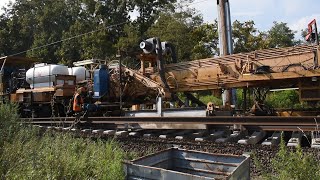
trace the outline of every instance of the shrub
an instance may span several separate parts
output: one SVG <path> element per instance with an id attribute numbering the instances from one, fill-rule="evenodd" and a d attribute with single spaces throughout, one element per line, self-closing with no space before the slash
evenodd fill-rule
<path id="1" fill-rule="evenodd" d="M 124 175 L 122 167 L 122 161 L 125 155 L 116 142 L 111 140 L 106 142 L 101 140 L 94 141 L 90 139 L 75 138 L 68 134 L 46 133 L 39 136 L 38 130 L 30 126 L 22 126 L 17 123 L 19 119 L 16 112 L 15 105 L 5 104 L 0 107 L 1 132 L 5 132 L 11 129 L 10 133 L 0 134 L 6 138 L 2 138 L 2 142 L 0 154 L 0 167 L 1 179 L 124 179 Z"/>
<path id="2" fill-rule="evenodd" d="M 53 137 L 47 133 L 44 137 L 35 138 L 35 137 L 26 139 L 22 130 L 19 135 L 17 135 L 12 143 L 6 143 L 2 154 L 1 155 L 1 167 L 2 177 L 8 179 L 90 179 L 123 179 L 122 161 L 124 156 L 122 151 L 115 142 L 111 141 L 105 142 L 99 141 L 95 142 L 89 139 L 74 138 L 69 135 L 56 135 Z M 24 132 L 30 132 L 28 130 Z"/>
<path id="3" fill-rule="evenodd" d="M 271 106 L 275 108 L 294 108 L 299 106 L 300 104 L 299 99 L 299 95 L 297 91 L 295 90 L 285 90 L 287 91 L 270 92 L 267 97 L 266 99 L 266 103 Z"/>
<path id="4" fill-rule="evenodd" d="M 301 147 L 298 147 L 293 151 L 288 150 L 285 144 L 283 139 L 282 139 L 279 147 L 279 151 L 276 155 L 271 161 L 271 164 L 273 172 L 266 172 L 262 166 L 257 160 L 254 155 L 254 162 L 257 168 L 259 168 L 262 173 L 264 179 L 277 180 L 286 180 L 293 179 L 297 180 L 312 179 L 320 179 L 320 165 L 315 159 L 312 154 L 304 154 Z"/>
<path id="5" fill-rule="evenodd" d="M 200 101 L 201 101 L 206 104 L 209 102 L 211 102 L 215 105 L 222 105 L 222 99 L 216 97 L 212 95 L 207 95 L 203 96 L 200 96 Z"/>
<path id="6" fill-rule="evenodd" d="M 17 106 L 14 104 L 4 104 L 0 103 L 0 147 L 2 147 L 3 143 L 3 142 L 8 141 L 14 136 L 15 132 L 17 132 L 20 125 L 18 124 L 19 120 L 19 116 L 17 112 Z"/>

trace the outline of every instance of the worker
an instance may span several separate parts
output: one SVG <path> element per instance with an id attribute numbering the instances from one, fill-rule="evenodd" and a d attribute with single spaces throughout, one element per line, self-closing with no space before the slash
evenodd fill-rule
<path id="1" fill-rule="evenodd" d="M 212 102 L 208 102 L 207 105 L 206 115 L 209 116 L 215 116 L 214 111 L 215 106 Z"/>
<path id="2" fill-rule="evenodd" d="M 75 117 L 74 127 L 79 128 L 80 124 L 81 116 L 83 116 L 85 115 L 84 108 L 84 97 L 86 93 L 86 88 L 84 87 L 79 87 L 74 95 L 73 102 L 73 110 Z"/>
<path id="3" fill-rule="evenodd" d="M 84 95 L 86 91 L 84 87 L 79 87 L 81 88 L 78 88 L 74 96 L 73 101 L 73 110 L 75 113 L 79 113 L 82 112 L 83 108 L 84 101 L 83 96 Z"/>

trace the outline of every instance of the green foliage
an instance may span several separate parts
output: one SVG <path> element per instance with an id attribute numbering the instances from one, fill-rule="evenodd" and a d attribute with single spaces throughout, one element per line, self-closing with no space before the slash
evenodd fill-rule
<path id="1" fill-rule="evenodd" d="M 283 139 L 282 138 L 280 145 L 280 149 L 276 156 L 272 161 L 272 165 L 274 172 L 275 173 L 269 173 L 265 175 L 265 179 L 276 180 L 284 180 L 293 179 L 297 180 L 312 179 L 320 179 L 320 166 L 318 162 L 313 158 L 313 155 L 309 154 L 304 154 L 301 147 L 297 147 L 295 151 L 290 151 L 287 149 Z"/>
<path id="2" fill-rule="evenodd" d="M 92 178 L 97 179 L 123 179 L 124 177 L 122 167 L 122 162 L 124 155 L 121 149 L 117 146 L 115 142 L 110 141 L 106 143 L 101 141 L 96 142 L 86 139 L 79 139 L 73 138 L 69 135 L 56 135 L 52 138 L 50 134 L 40 138 L 36 138 L 35 134 L 30 133 L 31 129 L 24 129 L 26 130 L 19 131 L 11 143 L 5 143 L 3 152 L 1 155 L 1 168 L 2 176 L 8 179 L 41 179 L 45 177 L 47 179 L 88 179 Z"/>
<path id="3" fill-rule="evenodd" d="M 300 42 L 294 40 L 294 34 L 295 32 L 290 29 L 287 24 L 282 22 L 278 23 L 279 22 L 274 22 L 274 24 L 269 31 L 265 32 L 260 31 L 253 25 L 255 25 L 254 21 L 250 21 L 240 22 L 236 20 L 233 24 L 234 51 L 236 53 L 244 52 L 248 52 L 261 49 L 287 47 L 292 46 Z"/>
<path id="4" fill-rule="evenodd" d="M 200 96 L 200 101 L 206 104 L 209 102 L 211 102 L 215 105 L 222 105 L 222 99 L 214 96 L 212 95 L 206 95 L 204 96 Z"/>
<path id="5" fill-rule="evenodd" d="M 61 46 L 56 54 L 61 60 L 70 64 L 74 61 L 81 59 L 92 59 L 90 58 L 107 59 L 113 57 L 116 53 L 117 49 L 115 45 L 123 33 L 124 23 L 117 26 L 109 27 L 111 25 L 129 22 L 129 8 L 126 1 L 97 1 L 87 0 L 77 5 L 70 5 L 75 9 L 74 12 L 70 12 L 74 20 L 64 31 L 62 34 L 62 39 L 66 39 L 77 36 L 80 34 L 85 34 L 84 36 L 80 36 L 67 41 L 62 42 Z M 91 32 L 93 33 L 86 33 Z"/>
<path id="6" fill-rule="evenodd" d="M 295 90 L 288 90 L 284 91 L 280 91 L 270 92 L 267 96 L 266 100 L 266 104 L 274 108 L 296 108 L 300 107 L 299 95 L 297 91 Z"/>
<path id="7" fill-rule="evenodd" d="M 143 0 L 134 0 L 130 1 L 131 8 L 138 11 L 139 15 L 135 21 L 134 20 L 134 24 L 138 27 L 139 31 L 139 36 L 143 36 L 144 34 L 149 28 L 157 19 L 162 11 L 170 9 L 170 10 L 174 9 L 174 4 L 177 0 L 147 0 L 149 1 Z"/>
<path id="8" fill-rule="evenodd" d="M 0 173 L 1 179 L 111 179 L 124 179 L 124 176 L 122 164 L 125 154 L 119 147 L 116 142 L 112 141 L 104 142 L 99 140 L 95 141 L 89 139 L 75 138 L 68 134 L 57 134 L 49 133 L 39 136 L 39 131 L 29 126 L 22 126 L 18 124 L 18 118 L 15 105 L 1 104 L 0 107 L 1 136 L 0 157 Z M 130 157 L 135 155 L 130 154 Z M 12 129 L 13 126 L 17 128 Z"/>
<path id="9" fill-rule="evenodd" d="M 203 24 L 197 27 L 193 30 L 192 35 L 196 40 L 197 44 L 194 45 L 192 52 L 192 59 L 198 59 L 211 57 L 214 55 L 218 55 L 218 42 L 219 44 L 218 37 L 218 24 L 216 20 L 213 24 Z"/>
<path id="10" fill-rule="evenodd" d="M 19 127 L 18 121 L 19 123 L 19 116 L 17 112 L 17 106 L 14 104 L 4 104 L 0 103 L 0 150 L 4 142 L 11 141 L 13 136 L 14 136 L 16 131 L 18 131 L 20 126 Z"/>
<path id="11" fill-rule="evenodd" d="M 296 42 L 294 40 L 294 34 L 295 32 L 290 29 L 287 25 L 287 23 L 279 22 L 281 23 L 275 22 L 272 28 L 268 31 L 268 46 L 271 48 L 289 47 L 295 45 Z"/>
<path id="12" fill-rule="evenodd" d="M 140 43 L 142 39 L 139 37 L 138 28 L 136 27 L 132 24 L 126 24 L 124 28 L 124 33 L 125 35 L 121 37 L 116 45 L 116 47 L 120 50 L 125 53 L 126 56 L 134 56 L 136 52 L 140 51 L 139 50 L 139 47 L 136 45 Z"/>
<path id="13" fill-rule="evenodd" d="M 254 21 L 249 21 L 241 22 L 237 20 L 233 22 L 233 28 L 234 48 L 234 53 L 247 52 L 248 52 L 260 49 L 266 48 L 267 45 L 265 44 L 266 34 L 259 31 L 254 27 Z"/>
<path id="14" fill-rule="evenodd" d="M 141 40 L 150 37 L 159 37 L 164 41 L 168 41 L 175 45 L 179 61 L 185 61 L 210 57 L 218 55 L 218 32 L 217 21 L 211 24 L 203 23 L 202 15 L 198 13 L 195 9 L 184 6 L 194 0 L 152 0 L 148 1 L 142 0 L 129 1 L 125 0 L 70 0 L 58 1 L 46 0 L 17 0 L 4 9 L 3 14 L 0 15 L 0 55 L 11 55 L 19 52 L 23 52 L 20 56 L 26 56 L 38 58 L 45 62 L 72 65 L 72 62 L 89 58 L 108 59 L 113 58 L 119 50 L 133 62 L 140 50 L 138 45 Z M 279 23 L 275 22 L 273 27 L 268 32 L 261 32 L 254 25 L 253 21 L 240 22 L 236 20 L 233 24 L 234 53 L 247 52 L 264 48 L 290 46 L 298 42 L 293 41 L 294 33 L 285 23 Z M 116 26 L 108 27 L 119 23 L 126 23 Z M 131 18 L 131 11 L 136 17 Z M 25 52 L 30 49 L 34 50 Z"/>
<path id="15" fill-rule="evenodd" d="M 214 96 L 212 91 L 201 91 L 198 93 L 199 99 L 200 101 L 206 104 L 209 102 L 211 102 L 216 105 L 222 105 L 222 101 L 221 97 L 216 97 L 215 94 Z"/>
<path id="16" fill-rule="evenodd" d="M 268 92 L 264 103 L 268 106 L 274 108 L 295 108 L 293 109 L 302 108 L 310 107 L 300 102 L 299 97 L 298 91 L 294 90 L 286 90 L 284 91 L 278 91 Z M 237 95 L 236 93 L 237 101 L 237 107 L 240 108 L 243 106 L 243 90 L 241 89 L 237 89 Z M 252 92 L 249 91 L 247 95 L 247 99 L 249 99 L 247 103 L 248 108 L 250 108 L 253 104 L 253 99 Z"/>
<path id="17" fill-rule="evenodd" d="M 295 109 L 304 108 L 309 108 L 311 107 L 306 104 L 302 103 L 299 101 L 299 96 L 298 91 L 294 90 L 287 90 L 283 91 L 279 91 L 269 92 L 266 97 L 265 104 L 273 108 L 291 108 Z M 210 102 L 212 102 L 218 105 L 222 105 L 222 101 L 221 97 L 216 97 L 212 95 L 209 93 L 200 93 L 199 97 L 201 101 L 205 103 Z M 236 93 L 237 101 L 237 108 L 242 108 L 243 104 L 243 90 L 241 89 L 237 89 Z M 247 107 L 250 108 L 253 104 L 253 96 L 248 94 L 249 103 L 248 101 Z"/>
<path id="18" fill-rule="evenodd" d="M 242 109 L 244 105 L 244 102 L 243 89 L 237 89 L 236 94 L 237 102 L 236 107 L 240 109 Z M 251 108 L 253 104 L 253 97 L 248 95 L 250 94 L 248 92 L 247 97 L 247 108 Z M 249 91 L 249 90 L 250 89 L 246 90 Z"/>
<path id="19" fill-rule="evenodd" d="M 218 45 L 218 40 L 217 21 L 213 24 L 204 24 L 201 16 L 190 10 L 190 11 L 175 13 L 170 13 L 166 12 L 162 13 L 156 23 L 152 26 L 151 26 L 147 32 L 147 37 L 160 37 L 161 40 L 170 42 L 175 45 L 176 51 L 178 57 L 178 61 L 188 61 L 194 59 L 204 58 L 211 57 L 217 53 Z"/>
<path id="20" fill-rule="evenodd" d="M 167 41 L 172 43 L 175 45 L 177 54 L 178 56 L 178 60 L 181 61 L 190 60 L 191 58 L 191 54 L 193 41 L 194 40 L 190 39 L 191 35 L 191 29 L 188 25 L 184 23 L 178 18 L 174 16 L 165 14 L 161 14 L 156 24 L 155 24 L 147 31 L 148 37 L 158 37 L 163 41 Z"/>
<path id="21" fill-rule="evenodd" d="M 162 9 L 168 7 L 173 4 L 176 0 L 164 1 L 143 1 L 137 0 L 133 1 L 119 0 L 103 0 L 99 1 L 91 0 L 68 0 L 64 1 L 38 0 L 32 0 L 28 1 L 22 0 L 18 0 L 4 8 L 0 21 L 0 50 L 0 54 L 5 55 L 9 55 L 24 51 L 32 48 L 33 50 L 26 53 L 20 54 L 38 58 L 45 62 L 56 63 L 60 61 L 69 64 L 80 59 L 95 58 L 106 59 L 114 56 L 117 50 L 115 45 L 124 34 L 124 24 L 110 27 L 108 26 L 123 23 L 127 23 L 131 20 L 129 14 L 131 11 L 136 10 L 139 14 L 136 21 L 132 23 L 138 28 L 137 35 L 140 36 L 147 31 L 157 18 Z M 68 41 L 61 42 L 62 39 L 68 39 Z M 85 36 L 78 36 L 85 33 Z M 52 44 L 49 46 L 43 46 L 48 44 Z"/>

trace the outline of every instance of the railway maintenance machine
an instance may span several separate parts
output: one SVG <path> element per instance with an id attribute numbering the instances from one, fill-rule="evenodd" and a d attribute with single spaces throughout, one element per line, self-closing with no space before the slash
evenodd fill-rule
<path id="1" fill-rule="evenodd" d="M 70 102 L 78 86 L 85 86 L 89 90 L 86 99 L 86 103 L 95 105 L 96 112 L 92 112 L 93 115 L 116 116 L 122 115 L 131 116 L 200 116 L 229 114 L 236 109 L 235 105 L 230 104 L 225 107 L 228 111 L 214 111 L 216 105 L 212 104 L 206 105 L 193 96 L 192 92 L 205 90 L 220 91 L 232 88 L 250 89 L 254 89 L 254 98 L 258 103 L 263 103 L 267 91 L 271 89 L 298 88 L 300 100 L 315 104 L 320 100 L 320 84 L 319 45 L 303 45 L 291 47 L 260 50 L 247 53 L 234 54 L 216 58 L 210 58 L 178 63 L 173 63 L 176 59 L 173 46 L 165 42 L 161 42 L 159 38 L 151 38 L 140 43 L 142 52 L 139 56 L 141 67 L 135 70 L 123 65 L 119 65 L 119 61 L 108 62 L 94 59 L 90 60 L 75 62 L 73 67 L 69 68 L 63 65 L 39 63 L 32 66 L 35 60 L 15 57 L 7 57 L 2 59 L 2 63 L 0 87 L 0 95 L 2 99 L 8 99 L 21 105 L 21 115 L 38 117 L 47 116 L 65 116 L 70 108 Z M 180 108 L 189 105 L 179 99 L 177 93 L 184 93 L 187 99 L 197 104 L 197 108 Z M 121 111 L 120 106 L 127 109 L 133 107 L 131 111 Z M 171 105 L 171 109 L 164 106 L 164 101 Z"/>

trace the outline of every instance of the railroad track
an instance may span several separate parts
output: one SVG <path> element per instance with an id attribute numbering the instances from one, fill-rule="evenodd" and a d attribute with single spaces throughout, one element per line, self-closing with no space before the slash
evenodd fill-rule
<path id="1" fill-rule="evenodd" d="M 274 142 L 265 143 L 277 132 L 268 132 L 258 141 L 252 141 L 249 143 L 243 143 L 246 138 L 250 137 L 254 132 L 240 133 L 239 134 L 226 130 L 212 130 L 205 134 L 205 130 L 147 130 L 129 131 L 109 129 L 74 129 L 58 127 L 33 125 L 44 131 L 56 133 L 70 133 L 76 137 L 80 137 L 96 139 L 109 139 L 116 140 L 124 151 L 134 153 L 139 157 L 163 150 L 173 146 L 185 149 L 202 151 L 221 154 L 228 154 L 241 155 L 244 153 L 255 153 L 255 156 L 265 170 L 268 172 L 272 171 L 271 159 L 275 156 L 279 149 L 277 145 L 280 141 L 280 137 L 277 139 L 272 138 Z M 303 152 L 311 154 L 320 162 L 319 146 L 311 149 L 309 142 L 311 139 L 310 134 L 307 135 L 308 140 L 301 134 L 300 138 L 296 138 L 292 137 L 293 133 L 289 132 L 283 132 L 285 142 L 290 150 L 294 150 L 295 146 L 301 145 L 303 149 Z M 261 175 L 261 169 L 256 169 L 258 168 L 254 165 L 250 167 L 251 176 L 257 177 Z M 205 139 L 205 137 L 209 137 L 212 136 L 211 138 Z M 222 139 L 226 140 L 224 143 Z"/>
<path id="2" fill-rule="evenodd" d="M 30 123 L 44 131 L 63 133 L 70 133 L 76 137 L 107 139 L 116 139 L 124 151 L 130 152 L 134 152 L 139 156 L 145 155 L 162 150 L 172 146 L 177 146 L 186 149 L 204 151 L 214 153 L 239 155 L 249 152 L 255 152 L 255 156 L 267 171 L 272 172 L 271 160 L 279 150 L 277 146 L 280 142 L 282 133 L 287 146 L 291 149 L 298 145 L 302 146 L 304 152 L 313 154 L 316 159 L 320 161 L 320 140 L 317 129 L 317 123 L 320 117 L 307 117 L 206 117 L 198 118 L 172 117 L 168 118 L 154 117 L 95 117 L 89 118 L 92 124 L 86 124 L 85 121 L 81 121 L 82 125 L 81 129 L 71 128 L 68 127 L 74 122 L 74 118 L 70 117 L 66 118 L 58 118 L 54 119 L 50 118 L 22 119 L 24 121 Z M 130 128 L 129 124 L 142 124 L 150 123 L 159 125 L 164 123 L 171 124 L 207 124 L 209 129 L 146 129 Z M 250 169 L 252 175 L 257 177 L 261 175 L 260 169 L 253 165 Z M 238 131 L 230 129 L 234 124 L 243 126 L 245 131 Z"/>
<path id="3" fill-rule="evenodd" d="M 70 126 L 75 122 L 73 117 L 51 119 L 49 118 L 21 119 L 25 122 L 30 123 L 44 129 L 65 132 L 71 132 L 79 136 L 95 137 L 114 136 L 119 138 L 126 137 L 137 137 L 166 139 L 185 140 L 197 142 L 225 143 L 230 142 L 242 144 L 260 144 L 268 146 L 273 146 L 279 144 L 282 132 L 286 132 L 288 146 L 296 146 L 306 144 L 302 141 L 307 141 L 307 146 L 316 148 L 320 148 L 320 138 L 318 126 L 319 117 L 306 116 L 302 117 L 261 117 L 254 116 L 250 117 L 162 117 L 90 117 L 85 121 L 81 121 L 81 127 L 79 130 Z"/>
<path id="4" fill-rule="evenodd" d="M 251 130 L 278 131 L 294 131 L 301 130 L 306 132 L 309 131 L 317 131 L 318 126 L 318 122 L 320 122 L 320 117 L 314 116 L 287 117 L 269 116 L 245 116 L 241 117 L 221 116 L 214 116 L 212 117 L 90 117 L 85 120 L 82 120 L 81 123 L 90 122 L 92 126 L 101 128 L 110 126 L 119 126 L 123 125 L 131 128 L 132 129 L 207 129 L 213 128 L 216 126 L 233 126 L 235 125 L 242 126 L 246 129 Z M 47 125 L 58 123 L 65 125 L 69 125 L 75 122 L 75 117 L 56 117 L 54 118 L 35 118 L 31 119 L 27 118 L 22 118 L 21 120 L 32 124 Z"/>

